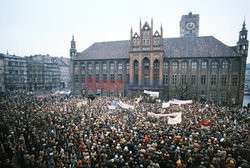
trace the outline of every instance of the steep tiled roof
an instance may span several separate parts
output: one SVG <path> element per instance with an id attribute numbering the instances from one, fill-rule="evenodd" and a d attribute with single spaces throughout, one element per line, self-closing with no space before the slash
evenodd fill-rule
<path id="1" fill-rule="evenodd" d="M 192 37 L 170 38 L 164 38 L 164 56 L 170 58 L 196 57 L 216 57 L 237 56 L 237 53 L 230 47 L 224 44 L 212 36 L 205 36 L 201 37 Z M 107 59 L 129 59 L 129 40 L 125 40 L 123 41 L 99 42 L 95 43 L 81 53 L 77 53 L 77 55 L 75 59 L 80 60 L 84 60 Z"/>
<path id="2" fill-rule="evenodd" d="M 55 57 L 56 60 L 59 66 L 69 66 L 69 62 L 70 62 L 69 58 L 61 57 Z"/>
<path id="3" fill-rule="evenodd" d="M 231 48 L 227 46 L 212 36 L 204 36 L 202 37 L 192 37 L 172 38 L 168 38 L 164 39 L 164 51 L 165 57 L 171 57 L 169 58 L 178 57 L 214 57 L 233 56 L 237 56 L 237 53 Z"/>
<path id="4" fill-rule="evenodd" d="M 86 60 L 95 59 L 121 59 L 123 58 L 128 59 L 129 57 L 129 41 L 127 40 L 123 40 L 125 41 L 120 41 L 102 42 L 97 42 L 92 45 L 81 53 L 77 53 L 77 59 L 82 59 Z"/>

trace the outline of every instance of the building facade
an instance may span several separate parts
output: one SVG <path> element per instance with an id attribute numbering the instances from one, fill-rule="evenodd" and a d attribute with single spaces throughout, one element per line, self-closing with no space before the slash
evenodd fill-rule
<path id="1" fill-rule="evenodd" d="M 60 57 L 61 58 L 56 58 L 57 64 L 58 62 L 60 77 L 60 88 L 69 88 L 70 84 L 70 69 L 69 71 L 70 60 L 68 58 Z"/>
<path id="2" fill-rule="evenodd" d="M 31 56 L 27 57 L 28 82 L 30 91 L 41 90 L 50 90 L 54 88 L 59 88 L 60 86 L 60 71 L 58 63 L 56 60 L 56 58 L 46 55 L 34 55 L 36 56 Z"/>
<path id="3" fill-rule="evenodd" d="M 160 98 L 169 99 L 175 98 L 180 99 L 189 99 L 209 101 L 213 101 L 221 103 L 229 103 L 241 105 L 243 100 L 246 63 L 248 48 L 247 32 L 244 21 L 242 29 L 239 34 L 239 39 L 235 47 L 230 47 L 224 44 L 212 36 L 199 36 L 199 15 L 190 13 L 187 15 L 182 16 L 180 23 L 180 37 L 174 38 L 163 38 L 163 29 L 161 25 L 160 31 L 154 31 L 153 19 L 150 24 L 146 22 L 142 25 L 140 20 L 139 27 L 139 31 L 135 32 L 131 29 L 130 36 L 130 40 L 105 42 L 101 42 L 95 43 L 82 52 L 77 52 L 74 38 L 72 39 L 70 52 L 71 64 L 70 71 L 71 75 L 72 91 L 73 94 L 99 94 L 109 96 L 134 96 L 142 93 L 145 88 L 147 90 L 160 91 Z M 88 87 L 96 82 L 95 89 Z M 120 89 L 119 81 L 124 82 Z M 102 81 L 103 85 L 98 82 L 98 79 Z M 114 87 L 110 88 L 110 82 Z"/>
<path id="4" fill-rule="evenodd" d="M 52 57 L 48 55 L 39 55 L 22 57 L 13 55 L 11 55 L 7 54 L 0 54 L 0 92 L 15 90 L 32 91 L 47 91 L 56 88 L 56 89 L 63 88 L 68 84 L 70 80 L 69 73 L 69 59 L 61 57 Z"/>
<path id="5" fill-rule="evenodd" d="M 1 54 L 1 75 L 2 87 L 2 91 L 9 90 L 15 90 L 13 89 L 20 90 L 27 90 L 27 85 L 28 87 L 27 80 L 27 75 L 26 58 L 13 55 L 9 55 L 8 52 L 5 56 L 5 54 Z"/>

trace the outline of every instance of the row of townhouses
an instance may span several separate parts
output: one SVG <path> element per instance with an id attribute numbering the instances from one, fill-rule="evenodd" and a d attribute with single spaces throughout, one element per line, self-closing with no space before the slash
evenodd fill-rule
<path id="1" fill-rule="evenodd" d="M 70 77 L 69 76 L 69 59 L 61 57 L 52 57 L 48 55 L 41 55 L 27 56 L 23 57 L 14 55 L 6 54 L 0 54 L 0 91 L 3 92 L 13 90 L 36 91 L 43 91 L 50 90 L 56 88 L 56 89 L 61 88 L 67 88 L 69 84 Z"/>

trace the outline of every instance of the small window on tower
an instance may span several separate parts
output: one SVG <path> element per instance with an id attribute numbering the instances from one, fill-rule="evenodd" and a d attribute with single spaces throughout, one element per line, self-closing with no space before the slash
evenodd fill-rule
<path id="1" fill-rule="evenodd" d="M 136 39 L 133 39 L 133 44 L 136 45 Z"/>

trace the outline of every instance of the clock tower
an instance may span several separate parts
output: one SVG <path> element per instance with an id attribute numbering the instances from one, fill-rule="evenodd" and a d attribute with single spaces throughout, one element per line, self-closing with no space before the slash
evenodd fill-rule
<path id="1" fill-rule="evenodd" d="M 180 36 L 183 37 L 189 37 L 198 36 L 199 34 L 199 14 L 192 14 L 192 12 L 191 12 L 187 15 L 183 15 L 180 22 Z"/>

